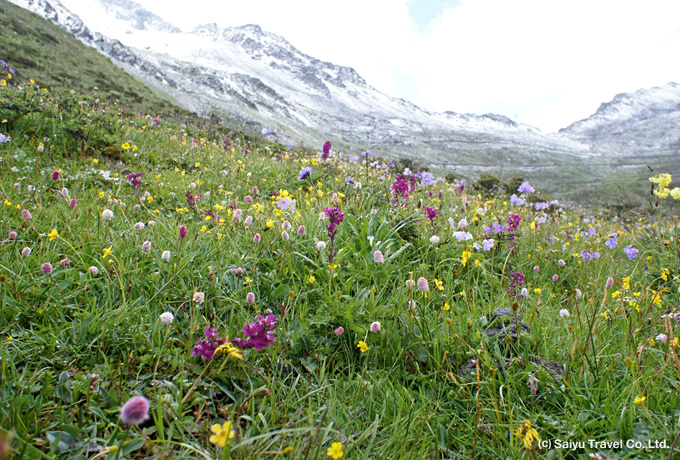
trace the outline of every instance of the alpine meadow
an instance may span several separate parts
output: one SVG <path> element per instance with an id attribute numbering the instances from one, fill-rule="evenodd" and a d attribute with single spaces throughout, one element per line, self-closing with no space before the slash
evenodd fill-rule
<path id="1" fill-rule="evenodd" d="M 680 182 L 651 162 L 648 176 L 630 187 L 647 189 L 645 206 L 598 206 L 542 192 L 531 177 L 440 177 L 414 160 L 340 148 L 328 141 L 312 148 L 283 145 L 265 132 L 254 134 L 217 117 L 198 117 L 126 73 L 58 27 L 3 0 L 0 23 L 0 459 L 257 459 L 680 458 L 680 336 Z"/>

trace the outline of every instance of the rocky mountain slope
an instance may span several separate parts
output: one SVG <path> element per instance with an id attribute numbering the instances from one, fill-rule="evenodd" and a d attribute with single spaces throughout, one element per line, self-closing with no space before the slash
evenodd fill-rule
<path id="1" fill-rule="evenodd" d="M 64 27 L 87 44 L 96 48 L 126 69 L 172 95 L 187 108 L 198 113 L 215 112 L 251 131 L 269 130 L 283 142 L 317 147 L 327 139 L 343 149 L 369 150 L 388 156 L 406 156 L 419 159 L 431 166 L 470 177 L 486 172 L 505 177 L 512 175 L 531 176 L 547 190 L 574 186 L 588 195 L 589 183 L 610 180 L 624 169 L 640 171 L 650 158 L 656 166 L 678 171 L 680 92 L 677 84 L 621 95 L 601 107 L 592 117 L 575 123 L 557 133 L 544 133 L 534 127 L 517 123 L 499 114 L 480 115 L 429 112 L 407 101 L 390 97 L 374 89 L 353 69 L 318 60 L 299 51 L 283 38 L 252 25 L 222 29 L 213 24 L 206 24 L 188 32 L 183 32 L 130 0 L 94 0 L 75 15 L 57 0 L 11 0 Z"/>

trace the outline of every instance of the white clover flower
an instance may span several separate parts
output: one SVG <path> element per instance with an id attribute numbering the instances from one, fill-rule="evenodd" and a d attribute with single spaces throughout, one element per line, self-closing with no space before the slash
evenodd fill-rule
<path id="1" fill-rule="evenodd" d="M 316 250 L 319 251 L 323 251 L 326 247 L 326 243 L 323 241 L 318 241 L 316 245 Z"/>
<path id="2" fill-rule="evenodd" d="M 437 235 L 433 235 L 430 239 L 430 243 L 434 245 L 438 245 L 440 243 L 440 239 Z"/>
<path id="3" fill-rule="evenodd" d="M 114 215 L 113 211 L 112 211 L 109 209 L 105 209 L 102 213 L 102 219 L 106 221 L 109 221 L 113 219 Z"/>
<path id="4" fill-rule="evenodd" d="M 170 312 L 165 312 L 160 315 L 160 321 L 165 324 L 172 324 L 174 320 L 174 315 Z"/>
<path id="5" fill-rule="evenodd" d="M 169 250 L 164 250 L 161 256 L 161 259 L 165 261 L 169 261 L 171 255 Z"/>
<path id="6" fill-rule="evenodd" d="M 95 266 L 90 266 L 89 268 L 89 272 L 93 275 L 97 275 L 99 273 L 99 269 Z"/>
<path id="7" fill-rule="evenodd" d="M 137 222 L 134 226 L 135 231 L 136 230 L 140 230 L 144 228 L 145 226 L 145 224 L 141 222 Z"/>

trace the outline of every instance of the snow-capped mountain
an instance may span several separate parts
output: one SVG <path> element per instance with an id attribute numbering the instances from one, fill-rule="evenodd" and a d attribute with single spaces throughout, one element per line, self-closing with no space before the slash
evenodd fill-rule
<path id="1" fill-rule="evenodd" d="M 130 0 L 95 0 L 79 3 L 76 16 L 58 0 L 10 0 L 64 27 L 90 46 L 95 47 L 128 70 L 175 97 L 184 107 L 199 113 L 215 112 L 253 131 L 268 128 L 284 143 L 304 144 L 315 147 L 330 139 L 337 146 L 389 155 L 417 158 L 430 165 L 469 176 L 487 172 L 502 176 L 521 174 L 543 175 L 548 190 L 555 187 L 553 178 L 567 168 L 586 170 L 593 164 L 611 166 L 623 156 L 653 154 L 658 158 L 674 157 L 680 148 L 680 90 L 677 84 L 617 96 L 613 101 L 602 105 L 596 114 L 556 133 L 546 134 L 534 127 L 517 123 L 502 115 L 492 114 L 481 115 L 429 112 L 405 100 L 390 97 L 374 89 L 353 69 L 318 60 L 301 52 L 283 38 L 253 25 L 221 29 L 214 24 L 203 25 L 185 33 Z M 644 160 L 624 164 L 643 166 Z"/>

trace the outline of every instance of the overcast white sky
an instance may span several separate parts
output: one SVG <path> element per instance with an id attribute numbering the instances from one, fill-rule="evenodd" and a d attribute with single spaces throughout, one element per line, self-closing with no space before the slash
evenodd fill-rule
<path id="1" fill-rule="evenodd" d="M 135 0 L 148 9 L 184 30 L 190 30 L 197 25 L 212 22 L 224 27 L 254 23 L 285 38 L 300 51 L 322 60 L 353 67 L 375 88 L 389 95 L 403 98 L 432 111 L 450 110 L 463 113 L 499 113 L 547 131 L 555 131 L 591 114 L 618 93 L 680 81 L 680 0 L 284 0 Z"/>

